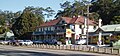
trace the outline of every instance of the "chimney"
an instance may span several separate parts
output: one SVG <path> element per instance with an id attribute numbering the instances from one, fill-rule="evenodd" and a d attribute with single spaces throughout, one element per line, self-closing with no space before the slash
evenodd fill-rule
<path id="1" fill-rule="evenodd" d="M 73 16 L 73 18 L 76 18 L 76 16 Z"/>
<path id="2" fill-rule="evenodd" d="M 102 22 L 101 24 L 102 20 L 103 19 L 99 19 L 99 25 L 97 26 L 101 27 L 102 25 L 101 26 Z"/>
<path id="3" fill-rule="evenodd" d="M 78 15 L 78 17 L 81 17 L 81 15 Z"/>

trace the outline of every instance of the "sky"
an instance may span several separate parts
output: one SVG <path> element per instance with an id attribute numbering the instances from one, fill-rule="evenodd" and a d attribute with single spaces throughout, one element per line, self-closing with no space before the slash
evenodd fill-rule
<path id="1" fill-rule="evenodd" d="M 57 11 L 61 9 L 59 4 L 64 2 L 67 1 L 73 2 L 75 0 L 1 0 L 0 3 L 1 1 L 0 6 L 0 8 L 2 11 L 7 10 L 14 12 L 21 11 L 26 7 L 28 6 L 41 7 L 46 8 L 47 7 L 51 7 L 54 11 L 55 9 L 56 14 L 57 12 Z M 51 18 L 51 19 L 55 17 L 54 16 L 52 17 L 46 19 L 50 19 Z"/>

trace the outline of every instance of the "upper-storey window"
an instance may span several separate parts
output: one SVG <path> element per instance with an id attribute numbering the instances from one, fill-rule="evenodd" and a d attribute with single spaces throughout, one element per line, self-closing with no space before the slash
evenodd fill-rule
<path id="1" fill-rule="evenodd" d="M 48 29 L 48 31 L 52 30 L 50 28 L 52 27 L 47 27 Z"/>
<path id="2" fill-rule="evenodd" d="M 36 30 L 37 32 L 37 29 Z"/>
<path id="3" fill-rule="evenodd" d="M 41 30 L 42 32 L 42 27 Z"/>
<path id="4" fill-rule="evenodd" d="M 66 22 L 64 21 L 62 21 L 62 24 Z"/>
<path id="5" fill-rule="evenodd" d="M 65 30 L 65 26 L 61 26 L 63 30 L 64 28 Z"/>
<path id="6" fill-rule="evenodd" d="M 55 29 L 55 27 L 51 27 L 51 31 L 54 31 Z"/>
<path id="7" fill-rule="evenodd" d="M 94 26 L 93 29 L 96 29 L 96 26 Z"/>
<path id="8" fill-rule="evenodd" d="M 47 27 L 44 27 L 44 30 L 47 31 Z"/>
<path id="9" fill-rule="evenodd" d="M 41 28 L 41 31 L 44 31 L 44 28 Z"/>
<path id="10" fill-rule="evenodd" d="M 39 28 L 37 28 L 36 31 L 39 31 Z"/>
<path id="11" fill-rule="evenodd" d="M 39 31 L 41 31 L 41 28 L 39 28 Z"/>
<path id="12" fill-rule="evenodd" d="M 82 25 L 79 25 L 79 28 L 82 28 Z"/>

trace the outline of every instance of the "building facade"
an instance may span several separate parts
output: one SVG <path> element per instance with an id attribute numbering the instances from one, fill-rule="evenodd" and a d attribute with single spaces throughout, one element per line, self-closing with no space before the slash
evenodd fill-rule
<path id="1" fill-rule="evenodd" d="M 98 28 L 91 34 L 90 33 L 91 40 L 90 38 L 91 42 L 92 43 L 96 44 L 97 42 L 97 40 L 99 40 L 100 39 L 102 44 L 100 45 L 109 44 L 112 42 L 114 42 L 120 39 L 118 37 L 120 34 L 120 24 L 115 24 L 113 25 L 104 25 Z M 96 40 L 94 39 L 98 39 Z M 100 35 L 102 36 L 99 36 Z"/>
<path id="2" fill-rule="evenodd" d="M 38 27 L 37 27 L 35 32 L 33 32 L 33 36 L 32 39 L 35 40 L 44 40 L 51 39 L 55 39 L 59 41 L 61 41 L 63 39 L 64 40 L 69 38 L 72 42 L 73 43 L 75 43 L 75 40 L 78 39 L 82 38 L 86 38 L 86 31 L 90 32 L 98 28 L 97 25 L 98 24 L 94 21 L 90 20 L 87 18 L 83 16 L 79 16 L 77 17 L 72 17 L 74 18 L 66 17 L 60 17 L 55 19 L 48 22 L 46 22 Z M 66 29 L 70 29 L 72 34 L 71 33 L 71 37 L 66 37 Z M 88 27 L 87 26 L 88 23 Z M 87 21 L 88 19 L 88 22 Z"/>

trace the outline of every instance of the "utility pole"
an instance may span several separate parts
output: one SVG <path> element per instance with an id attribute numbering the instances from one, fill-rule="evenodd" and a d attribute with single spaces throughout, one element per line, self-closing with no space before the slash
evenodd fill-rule
<path id="1" fill-rule="evenodd" d="M 88 32 L 89 26 L 89 15 L 92 13 L 89 13 L 89 6 L 92 4 L 89 4 L 91 3 L 87 4 L 87 13 L 84 14 L 87 14 L 87 18 L 86 22 L 87 20 L 87 26 L 86 35 L 87 47 L 88 45 L 88 40 L 89 36 Z"/>

